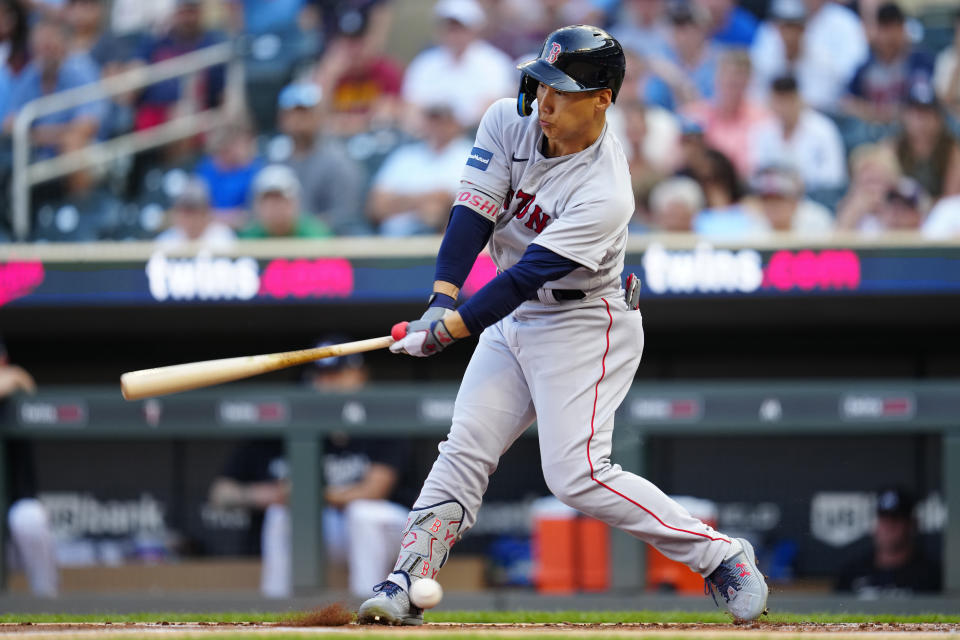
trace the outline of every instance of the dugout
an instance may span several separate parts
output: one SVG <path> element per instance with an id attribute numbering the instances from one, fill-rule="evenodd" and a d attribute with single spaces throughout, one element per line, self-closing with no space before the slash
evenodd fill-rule
<path id="1" fill-rule="evenodd" d="M 718 501 L 728 526 L 771 527 L 771 505 L 778 506 L 777 525 L 765 531 L 804 529 L 791 566 L 797 578 L 825 578 L 834 560 L 863 542 L 863 501 L 882 484 L 898 483 L 910 487 L 924 499 L 926 542 L 935 553 L 945 548 L 946 585 L 960 588 L 960 537 L 943 509 L 957 508 L 960 460 L 956 380 L 960 373 L 960 249 L 893 238 L 887 245 L 842 238 L 825 245 L 791 244 L 785 240 L 762 245 L 707 246 L 692 238 L 632 238 L 626 262 L 643 279 L 646 350 L 632 395 L 621 411 L 616 460 L 647 475 L 669 492 L 702 495 Z M 399 247 L 378 239 L 240 245 L 231 256 L 162 256 L 146 245 L 4 247 L 4 303 L 0 308 L 0 323 L 12 360 L 34 373 L 43 392 L 35 400 L 18 399 L 5 408 L 2 437 L 6 442 L 34 441 L 41 469 L 107 452 L 141 451 L 153 465 L 149 495 L 169 506 L 170 521 L 188 531 L 201 481 L 186 472 L 215 459 L 228 440 L 265 433 L 304 440 L 298 447 L 304 486 L 315 473 L 317 415 L 341 412 L 299 389 L 297 371 L 273 373 L 250 383 L 166 400 L 160 425 L 151 425 L 141 404 L 123 403 L 115 386 L 121 371 L 189 360 L 302 348 L 324 333 L 350 331 L 356 339 L 385 334 L 394 320 L 418 314 L 430 282 L 437 239 L 416 239 Z M 421 439 L 427 466 L 444 429 L 452 388 L 470 355 L 469 341 L 439 358 L 416 362 L 380 352 L 368 355 L 376 397 L 393 399 L 380 415 L 390 428 Z M 751 491 L 725 492 L 711 475 L 709 456 L 717 452 L 745 452 L 764 461 L 763 480 Z M 288 404 L 290 422 L 229 425 L 217 420 L 222 402 L 252 402 L 250 398 Z M 491 486 L 505 495 L 499 520 L 511 521 L 511 502 L 543 489 L 521 472 L 510 477 L 508 460 Z M 628 541 L 616 539 L 614 585 L 632 589 L 642 554 Z M 315 539 L 299 539 L 299 586 L 316 586 L 321 565 Z M 135 483 L 110 483 L 109 475 L 89 489 L 103 501 L 141 499 Z M 301 518 L 315 521 L 316 488 L 295 495 Z M 493 274 L 481 259 L 466 290 L 474 290 Z M 528 460 L 537 449 L 521 442 L 516 456 Z M 801 481 L 783 482 L 784 470 L 803 474 Z M 117 486 L 129 487 L 128 494 L 110 494 Z"/>

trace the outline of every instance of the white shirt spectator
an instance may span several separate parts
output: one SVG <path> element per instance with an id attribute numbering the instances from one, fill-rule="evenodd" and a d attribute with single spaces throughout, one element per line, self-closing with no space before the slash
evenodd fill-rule
<path id="1" fill-rule="evenodd" d="M 866 60 L 869 50 L 863 26 L 856 13 L 829 0 L 806 21 L 803 39 L 803 51 L 797 64 L 792 68 L 787 63 L 782 40 L 775 24 L 767 21 L 760 27 L 750 51 L 759 95 L 764 95 L 772 78 L 791 73 L 797 77 L 800 92 L 806 103 L 820 110 L 834 111 L 856 69 Z"/>
<path id="2" fill-rule="evenodd" d="M 235 233 L 229 226 L 220 221 L 214 220 L 208 224 L 196 242 L 199 248 L 214 251 L 226 251 L 231 249 L 236 241 Z M 169 228 L 158 235 L 155 241 L 160 249 L 170 251 L 183 248 L 189 245 L 190 241 L 183 229 L 174 226 Z"/>
<path id="3" fill-rule="evenodd" d="M 517 90 L 518 77 L 511 59 L 502 51 L 482 40 L 475 40 L 469 44 L 461 57 L 456 60 L 448 49 L 438 46 L 425 50 L 412 60 L 406 72 L 403 83 L 403 97 L 406 101 L 421 106 L 439 103 L 451 104 L 458 121 L 465 127 L 471 128 L 476 126 L 489 105 L 495 100 L 515 94 Z"/>
<path id="4" fill-rule="evenodd" d="M 960 194 L 941 199 L 931 210 L 921 228 L 923 236 L 931 240 L 944 240 L 960 238 Z"/>
<path id="5" fill-rule="evenodd" d="M 449 143 L 439 153 L 422 141 L 401 146 L 389 155 L 373 179 L 372 189 L 404 195 L 413 195 L 438 191 L 447 191 L 453 194 L 457 191 L 465 163 L 472 149 L 472 141 L 465 138 L 458 138 Z M 417 212 L 407 212 L 393 215 L 381 224 L 381 234 L 386 235 L 409 235 L 410 229 L 417 229 Z"/>
<path id="6" fill-rule="evenodd" d="M 805 108 L 801 114 L 796 127 L 789 138 L 785 138 L 782 123 L 776 119 L 769 119 L 757 125 L 750 133 L 750 165 L 756 167 L 785 163 L 798 171 L 808 190 L 838 188 L 843 186 L 847 179 L 845 152 L 840 134 L 835 124 L 828 118 L 810 108 Z"/>

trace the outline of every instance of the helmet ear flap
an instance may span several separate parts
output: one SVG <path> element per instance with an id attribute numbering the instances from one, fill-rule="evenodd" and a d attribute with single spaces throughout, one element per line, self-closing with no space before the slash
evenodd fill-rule
<path id="1" fill-rule="evenodd" d="M 528 116 L 532 114 L 532 104 L 536 98 L 536 94 L 539 81 L 524 73 L 521 79 L 518 96 L 517 109 L 520 116 Z"/>

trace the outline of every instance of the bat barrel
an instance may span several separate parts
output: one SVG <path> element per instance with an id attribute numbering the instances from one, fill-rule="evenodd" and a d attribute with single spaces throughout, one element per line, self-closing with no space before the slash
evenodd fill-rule
<path id="1" fill-rule="evenodd" d="M 190 390 L 233 381 L 329 357 L 354 354 L 388 347 L 395 341 L 390 335 L 383 337 L 303 350 L 188 363 L 125 373 L 121 376 L 121 393 L 126 400 L 134 400 Z"/>

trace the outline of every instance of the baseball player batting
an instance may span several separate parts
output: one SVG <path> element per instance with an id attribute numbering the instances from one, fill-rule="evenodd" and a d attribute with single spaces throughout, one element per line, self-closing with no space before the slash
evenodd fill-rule
<path id="1" fill-rule="evenodd" d="M 480 335 L 456 399 L 452 427 L 408 517 L 395 569 L 358 610 L 360 623 L 422 625 L 422 610 L 412 605 L 407 592 L 416 580 L 436 576 L 459 537 L 472 526 L 498 459 L 536 418 L 543 471 L 547 486 L 561 501 L 583 513 L 624 530 L 702 575 L 726 609 L 737 619 L 753 620 L 765 612 L 768 590 L 749 541 L 724 536 L 697 519 L 650 482 L 609 462 L 615 412 L 629 389 L 642 355 L 644 336 L 631 277 L 625 296 L 621 281 L 628 222 L 635 210 L 628 165 L 619 143 L 606 127 L 606 111 L 615 100 L 624 77 L 625 59 L 619 42 L 598 27 L 579 25 L 561 28 L 548 36 L 538 58 L 520 65 L 522 75 L 517 102 L 507 99 L 495 102 L 484 114 L 437 258 L 434 292 L 421 319 L 395 326 L 391 351 L 419 357 L 433 356 L 468 335 Z M 476 257 L 487 243 L 500 274 L 457 309 L 454 303 Z"/>

